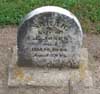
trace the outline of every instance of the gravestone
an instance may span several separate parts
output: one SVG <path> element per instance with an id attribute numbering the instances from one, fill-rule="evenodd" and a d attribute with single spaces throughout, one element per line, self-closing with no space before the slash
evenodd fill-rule
<path id="1" fill-rule="evenodd" d="M 48 6 L 44 7 L 38 8 L 34 10 L 27 15 L 26 16 L 22 22 L 18 30 L 17 42 L 18 50 L 18 64 L 24 66 L 41 66 L 60 67 L 65 66 L 74 67 L 78 67 L 80 62 L 80 49 L 82 45 L 82 41 L 83 37 L 82 30 L 79 22 L 75 16 L 73 14 L 66 10 L 62 8 L 53 6 Z"/>
<path id="2" fill-rule="evenodd" d="M 91 74 L 88 70 L 88 64 L 87 66 L 88 60 L 88 52 L 86 48 L 81 48 L 82 44 L 83 35 L 81 27 L 79 22 L 75 16 L 67 10 L 64 9 L 59 7 L 53 6 L 46 6 L 44 7 L 38 8 L 34 10 L 27 15 L 26 16 L 19 27 L 17 37 L 17 47 L 13 47 L 11 55 L 11 62 L 9 63 L 8 84 L 9 87 L 19 87 L 28 86 L 32 86 L 35 88 L 33 92 L 32 93 L 36 91 L 37 88 L 38 90 L 39 91 L 35 94 L 54 94 L 54 92 L 58 94 L 69 94 L 73 92 L 77 92 L 73 94 L 78 94 L 78 89 L 80 92 L 83 88 L 81 87 L 91 87 L 92 85 L 92 81 Z M 80 91 L 79 87 L 82 88 Z M 34 67 L 29 67 L 29 66 L 33 66 Z M 49 92 L 51 91 L 52 93 Z"/>

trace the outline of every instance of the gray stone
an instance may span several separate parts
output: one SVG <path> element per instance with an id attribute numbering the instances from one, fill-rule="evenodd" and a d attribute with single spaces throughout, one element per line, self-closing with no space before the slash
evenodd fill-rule
<path id="1" fill-rule="evenodd" d="M 64 9 L 59 7 L 51 6 L 45 6 L 47 7 L 42 7 L 34 10 L 27 15 L 22 22 L 18 30 L 17 42 L 18 50 L 18 63 L 19 65 L 28 66 L 32 66 L 32 65 L 37 66 L 41 66 L 58 67 L 66 66 L 75 67 L 79 67 L 80 59 L 80 49 L 82 45 L 82 41 L 83 37 L 82 30 L 79 22 L 76 17 L 67 10 Z"/>
<path id="2" fill-rule="evenodd" d="M 7 94 L 69 94 L 67 89 L 65 88 L 60 88 L 48 87 L 50 88 L 46 87 L 33 87 L 35 88 L 29 87 L 25 87 L 27 88 L 11 88 L 9 89 L 9 93 L 4 93 Z M 1 94 L 2 94 L 2 93 L 1 92 Z"/>
<path id="3" fill-rule="evenodd" d="M 60 69 L 58 68 L 45 68 L 33 67 L 35 68 L 31 67 L 20 67 L 16 64 L 17 58 L 17 52 L 16 48 L 13 48 L 13 51 L 11 59 L 11 63 L 9 65 L 9 71 L 8 86 L 13 87 L 27 86 L 42 87 L 66 87 L 67 90 L 69 87 L 69 81 L 73 82 L 72 83 L 72 86 L 77 88 L 79 83 L 81 82 L 82 86 L 85 87 L 92 87 L 93 85 L 91 76 L 91 72 L 88 69 L 88 67 L 86 67 L 88 63 L 88 59 L 87 50 L 86 48 L 82 48 L 81 51 L 81 57 L 80 55 L 81 63 L 85 65 L 83 65 L 78 69 L 73 69 L 67 68 L 65 67 Z M 90 79 L 91 77 L 91 81 Z"/>

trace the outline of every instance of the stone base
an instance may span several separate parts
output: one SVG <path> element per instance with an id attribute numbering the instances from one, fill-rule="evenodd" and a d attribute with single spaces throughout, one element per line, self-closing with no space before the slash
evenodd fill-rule
<path id="1" fill-rule="evenodd" d="M 84 88 L 85 87 L 91 87 L 93 86 L 91 74 L 89 70 L 88 69 L 88 55 L 87 50 L 86 48 L 82 48 L 81 53 L 82 53 L 80 59 L 81 59 L 80 68 L 78 69 L 73 69 L 65 67 L 60 69 L 58 68 L 47 68 L 43 67 L 45 68 L 33 67 L 19 67 L 16 62 L 17 61 L 17 57 L 16 48 L 13 48 L 12 51 L 12 56 L 11 60 L 12 60 L 9 65 L 8 82 L 8 86 L 11 87 L 29 86 L 40 87 L 66 87 L 66 89 L 70 88 L 71 86 L 74 87 L 78 87 L 78 83 L 79 85 L 82 84 Z"/>

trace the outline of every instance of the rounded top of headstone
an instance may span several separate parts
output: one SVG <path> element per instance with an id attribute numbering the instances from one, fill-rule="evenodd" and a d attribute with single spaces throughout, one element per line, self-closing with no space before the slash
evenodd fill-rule
<path id="1" fill-rule="evenodd" d="M 82 45 L 83 33 L 81 27 L 81 26 L 78 20 L 72 13 L 65 9 L 55 6 L 45 6 L 36 9 L 32 11 L 28 14 L 25 17 L 19 27 L 17 37 L 18 55 L 18 62 L 21 63 L 27 64 L 31 63 L 34 65 L 45 66 L 55 66 L 68 65 L 75 66 L 79 64 L 80 50 L 80 49 Z M 72 62 L 69 64 L 67 63 Z"/>
<path id="2" fill-rule="evenodd" d="M 77 24 L 78 25 L 80 30 L 82 34 L 83 37 L 83 34 L 81 26 L 77 18 L 76 19 L 76 15 L 75 17 L 74 14 L 67 10 L 63 8 L 56 6 L 44 6 L 39 8 L 38 8 L 32 11 L 25 16 L 21 24 L 20 23 L 20 27 L 26 20 L 28 20 L 34 16 L 39 14 L 49 12 L 53 12 L 65 15 L 71 18 L 71 19 L 75 19 L 74 20 Z"/>

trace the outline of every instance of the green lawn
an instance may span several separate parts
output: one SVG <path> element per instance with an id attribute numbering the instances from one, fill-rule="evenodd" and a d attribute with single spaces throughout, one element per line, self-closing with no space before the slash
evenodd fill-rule
<path id="1" fill-rule="evenodd" d="M 20 23 L 21 19 L 24 16 L 33 9 L 41 6 L 48 5 L 54 5 L 59 6 L 65 8 L 69 10 L 76 15 L 79 20 L 80 18 L 80 21 L 84 30 L 87 31 L 96 31 L 100 32 L 100 0 L 0 0 L 0 23 L 1 27 L 3 25 L 13 25 L 11 24 L 15 25 Z"/>

